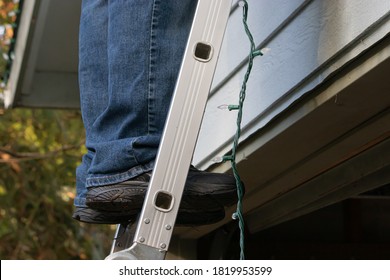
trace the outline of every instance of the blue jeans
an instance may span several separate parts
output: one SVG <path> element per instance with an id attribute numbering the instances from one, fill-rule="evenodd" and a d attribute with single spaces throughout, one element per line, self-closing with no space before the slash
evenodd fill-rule
<path id="1" fill-rule="evenodd" d="M 79 37 L 79 76 L 81 108 L 86 134 L 86 145 L 87 151 L 76 171 L 76 182 L 77 194 L 74 204 L 79 207 L 84 207 L 87 188 L 117 183 L 128 180 L 152 169 L 174 89 L 197 1 L 193 0 L 83 0 Z"/>

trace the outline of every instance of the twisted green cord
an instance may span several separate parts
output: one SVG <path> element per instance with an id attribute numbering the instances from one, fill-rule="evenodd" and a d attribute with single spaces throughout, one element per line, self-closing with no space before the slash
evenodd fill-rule
<path id="1" fill-rule="evenodd" d="M 247 23 L 248 9 L 248 4 L 246 0 L 243 0 L 239 2 L 243 9 L 243 23 L 245 31 L 249 39 L 250 43 L 250 48 L 249 59 L 246 72 L 244 78 L 241 88 L 239 96 L 239 104 L 234 108 L 238 110 L 237 119 L 237 127 L 234 139 L 232 148 L 232 152 L 230 156 L 225 156 L 223 160 L 230 160 L 237 187 L 237 191 L 238 199 L 236 212 L 233 215 L 233 219 L 238 220 L 238 223 L 240 231 L 240 260 L 245 260 L 245 241 L 244 237 L 245 233 L 245 225 L 244 223 L 242 203 L 244 192 L 242 182 L 237 169 L 236 160 L 236 154 L 237 148 L 239 144 L 239 139 L 241 135 L 241 127 L 243 107 L 246 95 L 246 88 L 253 65 L 253 58 L 259 55 L 263 55 L 260 50 L 256 50 L 255 44 Z"/>

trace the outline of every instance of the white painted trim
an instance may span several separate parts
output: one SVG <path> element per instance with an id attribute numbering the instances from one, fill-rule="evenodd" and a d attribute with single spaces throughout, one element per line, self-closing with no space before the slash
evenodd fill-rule
<path id="1" fill-rule="evenodd" d="M 24 1 L 22 15 L 21 14 L 20 24 L 18 28 L 18 36 L 17 40 L 15 44 L 15 57 L 11 69 L 10 77 L 8 81 L 6 89 L 4 91 L 5 95 L 4 104 L 7 109 L 13 106 L 18 85 L 22 68 L 23 62 L 25 58 L 26 49 L 28 40 L 32 26 L 33 15 L 36 4 L 37 1 L 33 0 L 28 1 Z"/>

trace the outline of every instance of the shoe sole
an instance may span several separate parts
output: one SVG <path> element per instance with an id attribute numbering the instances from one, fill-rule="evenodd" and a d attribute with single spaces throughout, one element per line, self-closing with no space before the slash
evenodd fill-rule
<path id="1" fill-rule="evenodd" d="M 136 220 L 138 213 L 116 212 L 111 212 L 99 211 L 89 208 L 82 208 L 76 207 L 76 208 L 72 216 L 72 218 L 80 222 L 92 224 L 127 224 L 131 222 Z M 179 212 L 176 223 L 176 226 L 186 226 L 186 227 L 212 224 L 220 221 L 225 218 L 225 214 L 224 209 L 214 209 L 216 210 L 200 211 L 193 211 L 189 212 L 181 210 Z"/>
<path id="2" fill-rule="evenodd" d="M 109 187 L 105 186 L 101 187 L 94 187 L 89 189 L 86 198 L 86 205 L 91 208 L 98 210 L 105 211 L 121 212 L 128 211 L 141 211 L 147 190 L 148 183 L 143 183 L 145 184 L 135 186 L 122 184 Z M 194 184 L 185 188 L 179 209 L 189 212 L 199 209 L 203 211 L 223 208 L 232 205 L 237 202 L 237 193 L 235 185 L 230 185 L 200 184 Z"/>

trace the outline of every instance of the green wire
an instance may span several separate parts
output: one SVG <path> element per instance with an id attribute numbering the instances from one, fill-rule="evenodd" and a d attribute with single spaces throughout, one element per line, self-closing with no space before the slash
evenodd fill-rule
<path id="1" fill-rule="evenodd" d="M 239 2 L 243 9 L 243 23 L 245 31 L 249 39 L 250 43 L 250 50 L 249 59 L 246 72 L 244 78 L 241 88 L 239 96 L 239 104 L 234 108 L 238 110 L 237 119 L 237 127 L 234 139 L 232 148 L 232 152 L 230 156 L 225 156 L 224 160 L 229 160 L 231 163 L 231 165 L 236 182 L 238 199 L 236 212 L 233 215 L 233 219 L 238 220 L 238 224 L 240 231 L 240 260 L 245 260 L 245 225 L 243 215 L 243 206 L 242 202 L 244 193 L 242 182 L 237 169 L 236 160 L 236 154 L 237 148 L 239 144 L 239 139 L 241 135 L 241 127 L 243 107 L 246 95 L 246 88 L 253 65 L 253 58 L 259 55 L 263 55 L 260 50 L 256 50 L 255 44 L 247 23 L 248 9 L 248 4 L 246 0 L 243 0 Z"/>

